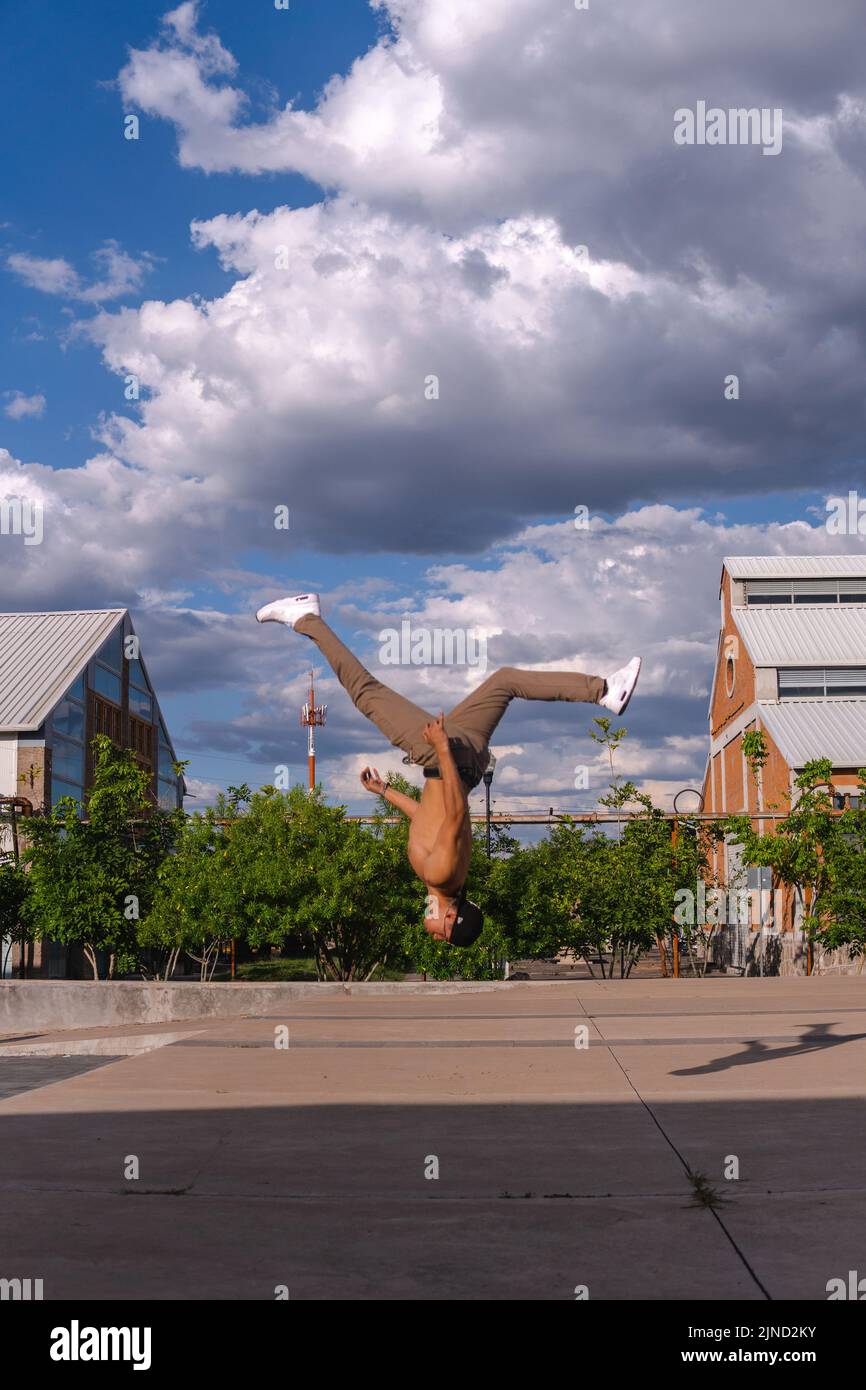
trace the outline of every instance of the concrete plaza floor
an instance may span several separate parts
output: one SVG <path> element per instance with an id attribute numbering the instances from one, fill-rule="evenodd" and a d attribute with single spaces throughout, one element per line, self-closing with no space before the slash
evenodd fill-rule
<path id="1" fill-rule="evenodd" d="M 824 1300 L 828 1279 L 866 1272 L 866 978 L 835 977 L 511 984 L 488 991 L 290 999 L 272 1015 L 0 1036 L 0 1278 L 43 1278 L 45 1299 L 272 1299 L 284 1287 L 292 1299 L 573 1299 L 583 1286 L 591 1299 Z"/>

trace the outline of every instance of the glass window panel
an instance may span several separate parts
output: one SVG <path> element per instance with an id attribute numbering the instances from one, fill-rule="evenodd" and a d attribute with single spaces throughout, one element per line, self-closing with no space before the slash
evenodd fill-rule
<path id="1" fill-rule="evenodd" d="M 825 671 L 820 668 L 784 668 L 779 670 L 779 692 L 781 696 L 804 695 L 823 695 L 825 683 Z"/>
<path id="2" fill-rule="evenodd" d="M 129 677 L 130 683 L 135 685 L 146 692 L 150 688 L 144 673 L 140 660 L 136 658 L 127 658 L 127 664 L 129 671 Z"/>
<path id="3" fill-rule="evenodd" d="M 56 776 L 66 781 L 79 784 L 83 783 L 84 761 L 84 746 L 61 739 L 55 739 L 52 750 L 52 781 Z"/>
<path id="4" fill-rule="evenodd" d="M 53 727 L 55 731 L 73 738 L 83 740 L 84 736 L 84 710 L 82 706 L 72 703 L 68 699 L 64 699 L 56 707 L 53 714 Z"/>
<path id="5" fill-rule="evenodd" d="M 122 643 L 122 624 L 118 623 L 114 631 L 104 644 L 97 656 L 99 660 L 118 672 L 122 669 L 123 650 Z"/>
<path id="6" fill-rule="evenodd" d="M 85 675 L 82 673 L 67 693 L 67 698 L 76 700 L 82 703 L 85 701 Z"/>
<path id="7" fill-rule="evenodd" d="M 177 784 L 173 779 L 170 781 L 160 778 L 158 783 L 159 801 L 159 805 L 162 809 L 171 810 L 176 809 L 178 803 Z"/>
<path id="8" fill-rule="evenodd" d="M 56 806 L 63 797 L 71 796 L 81 805 L 83 795 L 81 786 L 76 784 L 69 783 L 52 776 L 52 807 Z"/>
<path id="9" fill-rule="evenodd" d="M 160 744 L 158 755 L 158 775 L 162 778 L 166 778 L 175 781 L 175 776 L 172 764 L 173 758 L 170 751 Z"/>
<path id="10" fill-rule="evenodd" d="M 853 667 L 855 668 L 827 668 L 826 673 L 826 683 L 829 691 L 841 686 L 852 686 L 859 687 L 862 691 L 866 686 L 866 668 Z"/>
<path id="11" fill-rule="evenodd" d="M 818 695 L 823 696 L 866 696 L 866 668 L 834 668 L 812 670 L 791 668 L 779 670 L 779 692 L 782 697 Z"/>
<path id="12" fill-rule="evenodd" d="M 819 602 L 836 604 L 838 600 L 839 581 L 835 579 L 829 580 L 794 580 L 793 585 L 794 602 Z"/>
<path id="13" fill-rule="evenodd" d="M 800 685 L 780 686 L 780 697 L 821 697 L 825 694 L 823 684 L 818 685 L 812 684 L 804 684 Z"/>
<path id="14" fill-rule="evenodd" d="M 118 704 L 121 704 L 121 682 L 119 677 L 112 674 L 98 665 L 95 669 L 94 682 L 94 687 L 98 693 Z"/>
<path id="15" fill-rule="evenodd" d="M 149 694 L 145 694 L 130 686 L 129 691 L 129 705 L 130 713 L 148 722 L 152 721 L 152 700 Z"/>
<path id="16" fill-rule="evenodd" d="M 785 603 L 790 604 L 792 600 L 792 581 L 756 580 L 746 582 L 745 588 L 747 604 L 767 605 L 777 603 Z"/>

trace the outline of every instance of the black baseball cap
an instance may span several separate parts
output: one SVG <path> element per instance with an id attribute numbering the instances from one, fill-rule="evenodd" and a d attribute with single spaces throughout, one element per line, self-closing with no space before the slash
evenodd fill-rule
<path id="1" fill-rule="evenodd" d="M 475 904 L 466 898 L 464 887 L 455 900 L 457 915 L 449 936 L 449 941 L 451 945 L 463 948 L 471 946 L 479 937 L 483 928 L 484 918 L 481 909 Z"/>

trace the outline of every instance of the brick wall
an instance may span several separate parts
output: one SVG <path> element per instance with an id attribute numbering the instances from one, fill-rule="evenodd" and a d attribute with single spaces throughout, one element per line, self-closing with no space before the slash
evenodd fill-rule
<path id="1" fill-rule="evenodd" d="M 17 795 L 27 797 L 36 811 L 44 808 L 46 800 L 46 769 L 50 775 L 50 751 L 43 745 L 27 745 L 19 741 L 17 753 Z"/>

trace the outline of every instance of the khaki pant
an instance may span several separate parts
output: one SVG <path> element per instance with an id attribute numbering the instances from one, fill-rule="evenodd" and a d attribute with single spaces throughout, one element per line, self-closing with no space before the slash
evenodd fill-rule
<path id="1" fill-rule="evenodd" d="M 604 692 L 605 680 L 600 677 L 568 672 L 527 671 L 504 666 L 487 677 L 481 685 L 446 715 L 445 726 L 457 766 L 471 785 L 477 785 L 487 765 L 489 740 L 512 699 L 597 703 Z M 295 629 L 314 640 L 357 709 L 369 719 L 391 743 L 408 755 L 409 760 L 429 770 L 438 767 L 437 755 L 423 737 L 423 726 L 435 717 L 373 677 L 320 617 L 307 615 L 297 621 Z"/>

